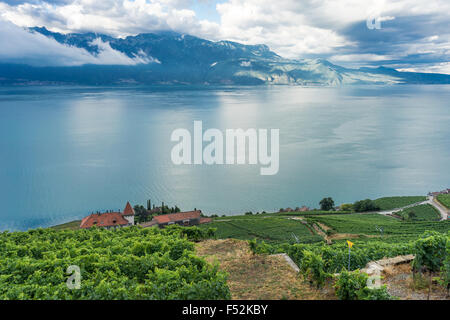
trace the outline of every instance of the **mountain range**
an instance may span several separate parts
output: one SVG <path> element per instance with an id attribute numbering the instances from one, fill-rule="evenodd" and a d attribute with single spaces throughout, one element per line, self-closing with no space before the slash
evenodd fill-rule
<path id="1" fill-rule="evenodd" d="M 210 41 L 193 36 L 169 31 L 163 32 L 140 34 L 123 38 L 115 38 L 104 34 L 88 33 L 75 33 L 63 34 L 50 31 L 43 27 L 35 27 L 28 30 L 54 39 L 61 44 L 84 49 L 94 56 L 99 55 L 102 49 L 101 44 L 107 44 L 116 51 L 137 62 L 131 65 L 122 65 L 88 64 L 76 66 L 36 66 L 0 61 L 0 84 L 70 84 L 93 85 L 142 84 L 191 84 L 232 85 L 284 84 L 299 85 L 327 85 L 332 86 L 354 84 L 450 84 L 450 75 L 426 73 L 401 72 L 386 67 L 350 69 L 333 64 L 323 59 L 286 59 L 276 54 L 265 45 L 245 45 L 230 41 Z"/>

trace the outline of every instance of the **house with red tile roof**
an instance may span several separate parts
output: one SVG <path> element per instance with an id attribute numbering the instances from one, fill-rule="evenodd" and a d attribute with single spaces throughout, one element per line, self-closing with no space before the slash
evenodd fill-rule
<path id="1" fill-rule="evenodd" d="M 165 214 L 152 217 L 154 218 L 150 222 L 146 222 L 139 224 L 143 227 L 157 226 L 161 228 L 168 225 L 176 224 L 184 226 L 190 226 L 197 225 L 201 223 L 206 223 L 211 221 L 201 218 L 201 210 L 194 210 L 196 211 L 181 212 L 177 213 Z"/>
<path id="2" fill-rule="evenodd" d="M 429 191 L 428 196 L 435 196 L 443 194 L 450 194 L 450 189 L 448 188 L 446 189 L 445 189 L 441 191 L 434 192 L 430 192 Z"/>
<path id="3" fill-rule="evenodd" d="M 99 227 L 108 228 L 114 228 L 134 225 L 134 217 L 135 213 L 134 210 L 128 201 L 123 212 L 114 212 L 98 213 L 94 213 L 82 219 L 80 226 L 80 228 L 90 228 L 95 226 Z"/>

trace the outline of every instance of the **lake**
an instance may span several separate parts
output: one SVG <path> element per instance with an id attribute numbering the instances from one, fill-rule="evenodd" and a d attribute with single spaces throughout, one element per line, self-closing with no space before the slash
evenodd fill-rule
<path id="1" fill-rule="evenodd" d="M 368 198 L 399 195 L 420 195 L 450 187 L 450 86 L 366 86 L 334 88 L 281 86 L 267 87 L 24 87 L 0 87 L 0 230 L 22 230 L 53 225 L 81 218 L 95 211 L 123 209 L 126 202 L 145 205 L 148 198 L 158 205 L 163 201 L 170 206 L 177 205 L 183 210 L 199 209 L 208 214 L 241 214 L 247 211 L 269 211 L 305 205 L 316 208 L 323 197 L 331 196 L 337 204 Z M 193 130 L 193 120 L 202 120 L 204 129 L 276 128 L 280 130 L 280 161 L 278 175 L 260 176 L 260 165 L 174 165 L 171 160 L 171 150 L 175 143 L 170 141 L 171 132 L 179 127 Z"/>

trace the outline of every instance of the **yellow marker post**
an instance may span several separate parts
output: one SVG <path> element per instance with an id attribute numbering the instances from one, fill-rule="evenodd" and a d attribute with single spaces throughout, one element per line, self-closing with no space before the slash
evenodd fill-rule
<path id="1" fill-rule="evenodd" d="M 349 249 L 349 254 L 348 267 L 348 271 L 350 271 L 350 265 L 351 253 L 351 249 L 353 245 L 353 243 L 351 241 L 347 240 L 347 242 Z"/>

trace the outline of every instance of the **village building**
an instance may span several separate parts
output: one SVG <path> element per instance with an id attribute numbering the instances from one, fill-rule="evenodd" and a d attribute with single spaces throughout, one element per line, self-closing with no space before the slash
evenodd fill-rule
<path id="1" fill-rule="evenodd" d="M 201 217 L 201 210 L 194 210 L 196 211 L 181 212 L 177 213 L 165 214 L 152 217 L 154 218 L 150 221 L 139 224 L 143 227 L 148 227 L 157 226 L 161 228 L 165 226 L 170 225 L 176 224 L 184 226 L 192 226 L 201 224 L 211 222 L 212 218 L 205 218 Z"/>
<path id="2" fill-rule="evenodd" d="M 310 208 L 306 206 L 302 206 L 300 209 L 300 207 L 296 207 L 295 210 L 289 207 L 285 209 L 280 209 L 279 213 L 280 212 L 305 212 L 310 210 Z"/>
<path id="3" fill-rule="evenodd" d="M 135 213 L 133 208 L 128 201 L 123 212 L 112 212 L 98 213 L 94 213 L 82 219 L 80 226 L 80 228 L 90 228 L 95 226 L 109 229 L 134 225 L 134 217 Z"/>
<path id="4" fill-rule="evenodd" d="M 430 192 L 429 191 L 428 196 L 437 196 L 443 194 L 450 194 L 450 189 L 446 188 L 448 189 L 445 189 L 441 191 L 434 192 Z"/>

